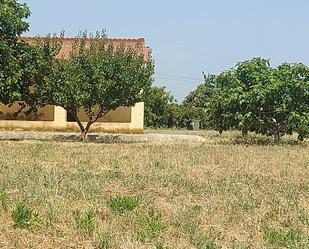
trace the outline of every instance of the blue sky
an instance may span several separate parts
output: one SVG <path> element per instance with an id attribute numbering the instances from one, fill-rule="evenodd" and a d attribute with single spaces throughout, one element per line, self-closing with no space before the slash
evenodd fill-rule
<path id="1" fill-rule="evenodd" d="M 202 71 L 209 73 L 217 73 L 234 65 L 238 62 L 258 56 L 271 59 L 272 64 L 276 65 L 285 62 L 302 62 L 309 65 L 309 0 L 303 0 L 194 0 L 190 1 L 162 0 L 151 1 L 133 0 L 128 1 L 76 0 L 19 0 L 28 4 L 32 11 L 28 35 L 41 35 L 58 32 L 65 30 L 66 36 L 73 37 L 81 30 L 95 31 L 105 29 L 110 37 L 133 38 L 144 37 L 147 43 L 152 49 L 156 67 L 155 85 L 164 85 L 180 101 L 203 80 Z"/>

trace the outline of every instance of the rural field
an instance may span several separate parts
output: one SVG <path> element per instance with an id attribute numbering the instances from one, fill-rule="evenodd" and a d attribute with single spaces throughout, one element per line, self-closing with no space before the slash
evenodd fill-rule
<path id="1" fill-rule="evenodd" d="M 267 139 L 252 137 L 246 142 L 237 138 L 238 133 L 225 133 L 221 135 L 211 131 L 194 133 L 206 137 L 205 143 L 160 143 L 108 144 L 69 142 L 35 141 L 0 141 L 0 248 L 116 248 L 154 248 L 158 249 L 187 248 L 215 249 L 220 248 L 240 249 L 251 248 L 309 248 L 309 150 L 308 143 L 299 143 L 286 137 L 281 144 L 274 145 Z"/>

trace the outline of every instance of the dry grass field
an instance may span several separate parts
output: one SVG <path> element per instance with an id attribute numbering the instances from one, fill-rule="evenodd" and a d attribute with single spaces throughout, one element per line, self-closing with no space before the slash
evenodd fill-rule
<path id="1" fill-rule="evenodd" d="M 308 143 L 301 144 L 288 140 L 278 145 L 273 145 L 266 139 L 252 137 L 248 143 L 236 138 L 237 134 L 227 133 L 222 135 L 212 132 L 198 132 L 208 140 L 204 143 L 177 143 L 155 144 L 146 143 L 126 144 L 105 144 L 66 142 L 20 141 L 0 141 L 0 248 L 94 248 L 98 249 L 109 248 L 154 248 L 158 249 L 187 248 L 215 249 L 222 248 L 238 249 L 253 248 L 309 248 L 309 150 Z"/>

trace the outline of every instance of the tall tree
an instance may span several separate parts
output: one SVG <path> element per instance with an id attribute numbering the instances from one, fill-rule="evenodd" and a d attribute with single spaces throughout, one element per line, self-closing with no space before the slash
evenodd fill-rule
<path id="1" fill-rule="evenodd" d="M 91 125 L 110 111 L 122 106 L 132 106 L 143 99 L 143 95 L 151 86 L 154 69 L 151 57 L 146 62 L 142 46 L 138 46 L 130 48 L 124 45 L 116 46 L 106 38 L 105 33 L 97 33 L 95 37 L 88 36 L 86 31 L 77 37 L 69 56 L 67 59 L 57 59 L 54 64 L 52 73 L 49 82 L 45 87 L 45 93 L 48 98 L 46 102 L 50 104 L 61 106 L 73 115 L 81 131 L 81 139 L 85 140 Z M 88 119 L 86 123 L 82 122 L 78 114 L 80 110 L 84 110 Z"/>

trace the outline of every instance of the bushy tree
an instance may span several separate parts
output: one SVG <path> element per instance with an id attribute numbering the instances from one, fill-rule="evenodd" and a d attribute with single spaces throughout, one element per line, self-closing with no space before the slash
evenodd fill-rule
<path id="1" fill-rule="evenodd" d="M 272 70 L 269 64 L 269 61 L 261 58 L 255 58 L 255 59 L 237 64 L 235 67 L 220 74 L 216 77 L 217 89 L 209 103 L 209 110 L 210 118 L 212 121 L 212 126 L 220 132 L 230 129 L 241 129 L 244 136 L 245 136 L 249 130 L 254 131 L 259 125 L 259 121 L 258 114 L 263 96 L 262 92 L 265 86 L 268 85 L 271 80 L 272 74 Z"/>
<path id="2" fill-rule="evenodd" d="M 45 87 L 46 96 L 48 97 L 47 103 L 63 107 L 66 110 L 73 115 L 81 131 L 81 139 L 85 140 L 91 125 L 110 111 L 122 106 L 133 106 L 138 102 L 142 100 L 144 93 L 148 90 L 152 83 L 152 77 L 154 69 L 151 57 L 146 62 L 142 48 L 138 46 L 131 48 L 122 45 L 116 46 L 106 38 L 105 33 L 97 33 L 95 37 L 88 36 L 86 31 L 77 37 L 68 58 L 55 60 L 52 73 L 48 83 Z M 81 120 L 77 113 L 83 109 L 89 118 L 85 125 Z"/>
<path id="3" fill-rule="evenodd" d="M 172 128 L 176 128 L 180 129 L 187 128 L 191 128 L 191 124 L 193 120 L 199 120 L 200 122 L 200 127 L 203 129 L 209 128 L 207 114 L 205 110 L 201 108 L 198 108 L 186 106 L 182 104 L 173 103 L 169 105 L 169 118 L 167 123 L 167 127 Z"/>
<path id="4" fill-rule="evenodd" d="M 278 141 L 281 135 L 297 132 L 300 140 L 309 135 L 309 68 L 302 64 L 290 64 L 284 63 L 273 70 L 273 74 L 271 82 L 261 90 L 263 95 L 261 102 L 261 106 L 258 115 L 260 121 L 260 127 L 254 131 L 268 135 L 273 135 L 276 141 Z"/>
<path id="5" fill-rule="evenodd" d="M 220 132 L 230 129 L 241 129 L 244 136 L 249 131 L 269 135 L 273 135 L 277 142 L 282 134 L 292 134 L 292 132 L 298 132 L 300 140 L 308 135 L 308 115 L 309 111 L 308 94 L 309 81 L 308 74 L 308 67 L 301 64 L 283 64 L 276 68 L 271 67 L 268 60 L 260 58 L 256 58 L 237 64 L 235 67 L 220 74 L 216 77 L 216 90 L 208 105 L 209 109 L 208 112 L 213 127 Z"/>

